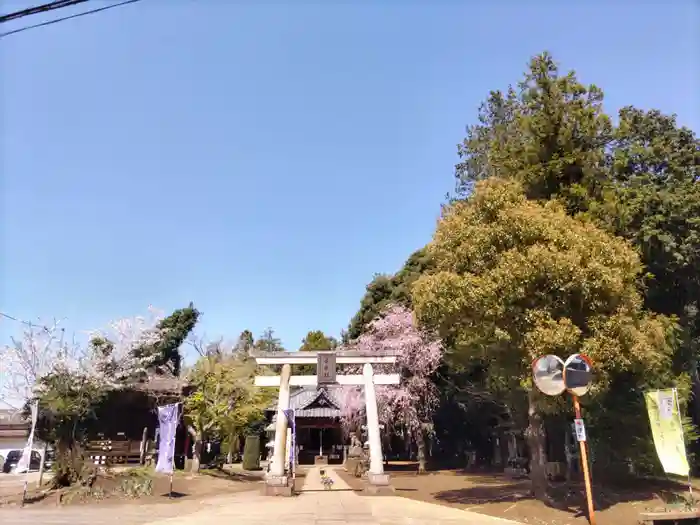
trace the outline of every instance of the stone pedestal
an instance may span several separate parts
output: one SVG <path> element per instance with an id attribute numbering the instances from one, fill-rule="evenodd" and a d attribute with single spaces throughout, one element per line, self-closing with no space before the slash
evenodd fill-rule
<path id="1" fill-rule="evenodd" d="M 366 485 L 365 492 L 369 495 L 393 495 L 395 492 L 395 488 L 391 486 L 389 475 L 385 473 L 377 474 L 368 473 L 368 484 Z"/>
<path id="2" fill-rule="evenodd" d="M 361 467 L 362 459 L 358 457 L 348 457 L 344 463 L 344 467 L 345 471 L 357 477 L 357 473 Z"/>
<path id="3" fill-rule="evenodd" d="M 328 457 L 326 456 L 315 456 L 314 461 L 314 465 L 328 466 Z"/>
<path id="4" fill-rule="evenodd" d="M 265 485 L 263 490 L 263 494 L 269 496 L 282 496 L 289 497 L 294 495 L 294 489 L 293 480 L 287 476 L 277 476 L 268 474 L 265 481 Z"/>

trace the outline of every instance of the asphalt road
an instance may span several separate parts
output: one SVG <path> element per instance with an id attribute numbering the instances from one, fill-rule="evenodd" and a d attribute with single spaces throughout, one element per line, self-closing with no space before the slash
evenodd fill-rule
<path id="1" fill-rule="evenodd" d="M 559 394 L 563 392 L 563 380 L 560 374 L 557 378 L 553 379 L 549 377 L 538 377 L 538 386 L 544 391 L 550 395 L 554 392 L 556 392 Z"/>

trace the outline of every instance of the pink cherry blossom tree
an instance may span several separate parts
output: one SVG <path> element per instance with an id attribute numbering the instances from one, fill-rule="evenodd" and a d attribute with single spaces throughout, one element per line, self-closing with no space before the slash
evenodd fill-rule
<path id="1" fill-rule="evenodd" d="M 431 378 L 442 360 L 444 348 L 440 339 L 417 325 L 412 312 L 404 306 L 392 305 L 373 321 L 362 335 L 348 345 L 348 349 L 369 353 L 392 353 L 398 357 L 393 371 L 391 365 L 375 365 L 375 373 L 398 371 L 402 377 L 399 386 L 377 386 L 377 401 L 380 420 L 385 426 L 385 434 L 390 430 L 400 431 L 418 446 L 419 472 L 425 471 L 426 455 L 426 437 L 433 432 L 432 418 L 438 402 L 438 392 Z M 356 425 L 363 408 L 361 389 L 347 387 L 344 391 L 345 405 L 341 414 L 346 428 Z"/>

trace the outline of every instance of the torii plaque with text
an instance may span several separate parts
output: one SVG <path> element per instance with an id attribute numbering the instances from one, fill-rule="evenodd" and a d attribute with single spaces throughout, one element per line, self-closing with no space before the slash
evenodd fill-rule
<path id="1" fill-rule="evenodd" d="M 317 384 L 322 385 L 332 384 L 336 383 L 336 357 L 334 352 L 319 352 L 317 355 L 318 362 L 317 363 Z"/>

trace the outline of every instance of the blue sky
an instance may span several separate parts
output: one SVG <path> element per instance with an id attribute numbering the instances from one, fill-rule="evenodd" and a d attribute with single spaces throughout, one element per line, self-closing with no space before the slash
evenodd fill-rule
<path id="1" fill-rule="evenodd" d="M 667 2 L 507 2 L 419 2 L 415 1 L 307 2 L 144 0 L 135 4 L 6 37 L 0 44 L 2 85 L 0 310 L 25 319 L 64 317 L 74 331 L 102 326 L 111 318 L 142 314 L 150 303 L 168 311 L 193 301 L 204 314 L 199 331 L 212 338 L 273 327 L 288 349 L 297 348 L 306 331 L 317 328 L 336 335 L 348 324 L 373 273 L 396 271 L 408 255 L 429 240 L 445 194 L 452 189 L 456 147 L 488 91 L 518 81 L 530 55 L 549 49 L 565 68 L 575 68 L 584 82 L 594 82 L 605 90 L 610 111 L 628 104 L 677 113 L 681 122 L 699 130 L 700 9 L 694 0 Z M 3 25 L 2 31 L 83 10 L 93 3 Z M 19 330 L 17 323 L 0 319 L 0 343 Z M 3 13 L 41 2 L 5 0 Z"/>

